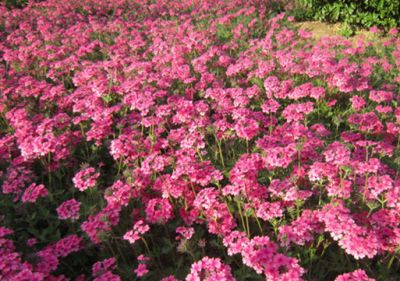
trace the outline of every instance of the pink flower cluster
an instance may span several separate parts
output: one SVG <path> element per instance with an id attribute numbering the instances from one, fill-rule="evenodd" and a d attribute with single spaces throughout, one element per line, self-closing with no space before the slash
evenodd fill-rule
<path id="1" fill-rule="evenodd" d="M 335 281 L 375 281 L 375 279 L 369 278 L 365 272 L 364 270 L 358 269 L 353 272 L 349 273 L 342 274 L 335 279 Z"/>
<path id="2" fill-rule="evenodd" d="M 95 281 L 104 281 L 108 280 L 115 281 L 119 281 L 121 280 L 119 276 L 112 273 L 112 272 L 116 267 L 116 259 L 114 258 L 110 258 L 102 261 L 96 262 L 92 267 L 92 273 Z"/>
<path id="3" fill-rule="evenodd" d="M 33 183 L 25 190 L 21 198 L 22 202 L 29 202 L 34 203 L 36 202 L 38 198 L 45 197 L 48 195 L 48 192 L 44 185 L 42 184 L 36 185 L 38 184 Z"/>
<path id="4" fill-rule="evenodd" d="M 80 171 L 74 176 L 72 180 L 74 184 L 74 185 L 78 190 L 83 191 L 89 188 L 95 187 L 97 178 L 100 176 L 100 173 L 96 172 L 94 168 L 93 167 L 89 167 Z"/>
<path id="5" fill-rule="evenodd" d="M 52 244 L 34 254 L 37 262 L 33 264 L 23 261 L 19 253 L 15 251 L 16 249 L 12 240 L 5 238 L 5 236 L 13 234 L 13 231 L 3 227 L 0 227 L 0 243 L 1 247 L 0 254 L 0 277 L 5 280 L 27 281 L 28 280 L 36 281 L 49 280 L 69 280 L 63 275 L 56 276 L 51 274 L 51 272 L 58 268 L 59 258 L 65 257 L 82 249 L 82 239 L 76 235 L 71 235 L 61 239 L 54 244 Z"/>
<path id="6" fill-rule="evenodd" d="M 192 264 L 190 273 L 187 276 L 185 280 L 188 281 L 193 281 L 202 280 L 206 281 L 221 280 L 232 281 L 236 280 L 233 277 L 229 266 L 221 262 L 219 258 L 204 257 L 203 259 Z"/>
<path id="7" fill-rule="evenodd" d="M 81 203 L 74 199 L 71 199 L 64 202 L 56 209 L 58 216 L 59 220 L 64 220 L 68 219 L 77 220 L 79 217 L 79 212 Z"/>
<path id="8" fill-rule="evenodd" d="M 26 280 L 39 281 L 44 280 L 45 274 L 40 272 L 36 272 L 31 264 L 22 261 L 20 254 L 16 250 L 13 241 L 4 237 L 13 233 L 13 231 L 11 230 L 0 226 L 0 276 L 5 280 Z"/>
<path id="9" fill-rule="evenodd" d="M 139 263 L 137 268 L 134 270 L 135 274 L 139 277 L 142 277 L 148 273 L 150 271 L 147 268 L 147 266 L 146 261 L 147 263 L 150 259 L 149 258 L 144 256 L 145 255 L 140 255 L 137 259 Z"/>
<path id="10" fill-rule="evenodd" d="M 272 242 L 270 240 L 267 236 L 257 236 L 252 239 L 247 238 L 245 233 L 237 231 L 234 231 L 223 239 L 223 243 L 228 249 L 228 255 L 240 254 L 242 255 L 243 263 L 253 269 L 259 274 L 264 274 L 266 279 L 275 281 L 298 280 L 305 280 L 301 278 L 305 271 L 298 263 L 296 259 L 284 255 L 277 252 L 278 246 Z"/>
<path id="11" fill-rule="evenodd" d="M 122 237 L 130 243 L 133 244 L 138 240 L 140 239 L 140 235 L 142 235 L 149 231 L 150 229 L 150 227 L 141 220 L 139 220 L 139 221 L 135 223 L 132 230 L 129 231 Z"/>

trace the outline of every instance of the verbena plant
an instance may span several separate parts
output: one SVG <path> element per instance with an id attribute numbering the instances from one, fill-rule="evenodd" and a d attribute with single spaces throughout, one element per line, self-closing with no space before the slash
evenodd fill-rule
<path id="1" fill-rule="evenodd" d="M 29 4 L 23 9 L 10 9 L 0 4 L 0 280 L 79 280 L 189 280 L 347 281 L 398 280 L 400 269 L 400 94 L 400 41 L 393 29 L 385 41 L 352 43 L 342 37 L 311 40 L 308 32 L 296 29 L 292 17 L 274 13 L 274 6 L 265 1 L 234 1 L 50 0 Z"/>

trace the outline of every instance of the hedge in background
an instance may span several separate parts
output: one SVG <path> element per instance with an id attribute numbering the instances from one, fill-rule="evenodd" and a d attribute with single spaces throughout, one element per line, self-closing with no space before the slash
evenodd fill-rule
<path id="1" fill-rule="evenodd" d="M 21 8 L 29 2 L 26 0 L 0 0 L 0 4 L 2 1 L 8 9 L 17 8 Z"/>
<path id="2" fill-rule="evenodd" d="M 400 0 L 363 0 L 359 1 L 345 0 L 298 0 L 298 7 L 296 10 L 296 17 L 304 19 L 312 19 L 331 22 L 343 22 L 350 26 L 367 27 L 378 26 L 386 30 L 400 25 Z"/>

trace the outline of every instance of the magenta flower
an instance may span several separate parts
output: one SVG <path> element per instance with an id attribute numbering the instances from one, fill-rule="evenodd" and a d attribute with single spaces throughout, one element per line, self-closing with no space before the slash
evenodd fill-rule
<path id="1" fill-rule="evenodd" d="M 138 267 L 134 270 L 135 274 L 139 277 L 142 277 L 148 273 L 150 271 L 147 269 L 147 265 L 143 263 L 139 263 Z"/>
<path id="2" fill-rule="evenodd" d="M 183 227 L 181 226 L 176 228 L 176 233 L 180 235 L 181 236 L 177 236 L 177 239 L 179 239 L 183 237 L 185 239 L 191 239 L 191 238 L 194 234 L 194 228 L 190 227 Z"/>
<path id="3" fill-rule="evenodd" d="M 97 171 L 96 173 L 94 167 L 90 167 L 80 171 L 74 176 L 73 181 L 75 187 L 81 191 L 83 191 L 89 188 L 95 187 L 97 178 L 101 175 Z"/>
<path id="4" fill-rule="evenodd" d="M 71 252 L 76 252 L 82 249 L 82 242 L 83 238 L 77 236 L 77 235 L 73 234 L 66 237 L 57 241 L 53 247 L 53 248 L 55 252 L 58 257 L 64 257 L 68 256 Z"/>
<path id="5" fill-rule="evenodd" d="M 29 202 L 34 203 L 36 202 L 38 198 L 45 197 L 48 195 L 48 191 L 47 190 L 43 184 L 38 185 L 34 183 L 33 183 L 25 190 L 21 198 L 22 202 Z"/>
<path id="6" fill-rule="evenodd" d="M 342 274 L 336 277 L 335 281 L 375 281 L 375 279 L 369 278 L 364 270 L 358 269 L 354 271 L 349 273 Z"/>
<path id="7" fill-rule="evenodd" d="M 231 273 L 230 266 L 223 264 L 219 258 L 213 258 L 205 257 L 199 261 L 192 264 L 190 273 L 186 277 L 185 281 L 193 281 L 202 280 L 206 281 L 219 280 L 233 281 L 234 279 Z"/>
<path id="8" fill-rule="evenodd" d="M 79 212 L 81 203 L 74 199 L 71 199 L 64 202 L 56 209 L 58 216 L 59 220 L 64 220 L 68 219 L 77 220 L 79 217 Z"/>
<path id="9" fill-rule="evenodd" d="M 138 240 L 140 239 L 140 235 L 142 235 L 149 231 L 150 229 L 150 227 L 146 224 L 145 224 L 143 220 L 138 220 L 133 227 L 133 229 L 125 233 L 126 234 L 122 237 L 130 243 L 133 244 Z"/>
<path id="10" fill-rule="evenodd" d="M 173 209 L 171 203 L 166 199 L 160 199 L 156 198 L 158 199 L 152 199 L 147 203 L 146 214 L 146 220 L 151 223 L 166 223 L 166 222 L 174 217 Z"/>

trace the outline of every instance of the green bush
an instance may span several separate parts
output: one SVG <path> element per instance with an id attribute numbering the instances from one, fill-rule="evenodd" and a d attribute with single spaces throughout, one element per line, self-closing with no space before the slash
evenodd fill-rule
<path id="1" fill-rule="evenodd" d="M 0 0 L 0 2 L 6 3 L 5 4 L 8 9 L 17 8 L 21 8 L 28 3 L 28 0 Z"/>
<path id="2" fill-rule="evenodd" d="M 400 26 L 400 0 L 360 0 L 356 1 L 348 0 L 298 0 L 297 8 L 295 12 L 295 17 L 303 19 L 312 19 L 330 22 L 343 22 L 351 26 L 364 27 L 368 28 L 373 26 L 377 26 L 387 30 L 394 27 Z"/>

